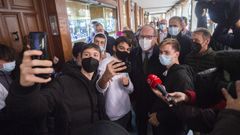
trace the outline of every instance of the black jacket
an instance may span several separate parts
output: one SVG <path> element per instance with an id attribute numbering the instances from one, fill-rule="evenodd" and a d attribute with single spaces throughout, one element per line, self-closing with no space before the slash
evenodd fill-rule
<path id="1" fill-rule="evenodd" d="M 208 3 L 209 13 L 209 15 L 212 21 L 216 23 L 225 25 L 227 27 L 235 25 L 235 24 L 240 18 L 240 13 L 239 15 L 240 9 L 240 1 L 238 0 L 216 0 L 218 1 L 210 2 Z"/>
<path id="2" fill-rule="evenodd" d="M 193 53 L 188 54 L 185 59 L 185 64 L 188 65 L 193 68 L 194 72 L 196 73 L 201 72 L 208 69 L 216 67 L 215 57 L 216 53 L 210 48 L 203 54 L 199 54 Z"/>
<path id="3" fill-rule="evenodd" d="M 168 34 L 167 38 L 176 38 L 178 41 L 180 45 L 180 53 L 179 60 L 180 64 L 184 64 L 185 63 L 185 59 L 186 55 L 190 53 L 192 49 L 192 41 L 188 36 L 184 35 L 183 36 L 181 32 L 179 32 L 179 33 L 176 37 L 172 37 L 172 36 Z"/>
<path id="4" fill-rule="evenodd" d="M 55 135 L 78 135 L 78 133 L 84 126 L 95 122 L 99 120 L 101 116 L 100 115 L 98 99 L 98 95 L 95 84 L 98 77 L 96 74 L 90 82 L 80 71 L 80 67 L 73 65 L 69 65 L 69 66 L 63 75 L 56 79 L 43 89 L 40 90 L 39 84 L 31 87 L 21 87 L 18 83 L 14 83 L 11 89 L 8 97 L 6 101 L 7 105 L 6 109 L 8 113 L 14 119 L 32 120 L 38 118 L 45 117 L 50 114 L 55 118 Z"/>
<path id="5" fill-rule="evenodd" d="M 153 53 L 148 62 L 147 70 L 147 74 L 144 74 L 143 68 L 142 51 L 140 47 L 137 47 L 132 50 L 130 56 L 131 61 L 132 69 L 131 73 L 129 74 L 132 82 L 134 86 L 133 99 L 137 104 L 137 108 L 141 109 L 143 111 L 148 112 L 151 108 L 156 98 L 156 97 L 153 92 L 152 92 L 150 87 L 147 83 L 147 76 L 150 74 L 154 74 L 158 76 L 162 79 L 163 79 L 163 77 L 162 73 L 164 72 L 166 68 L 160 64 L 159 57 L 159 47 L 156 45 L 153 50 Z"/>
<path id="6" fill-rule="evenodd" d="M 160 123 L 159 128 L 159 133 L 163 135 L 182 135 L 187 134 L 186 127 L 186 122 L 185 124 L 179 116 L 178 118 L 177 111 L 174 110 L 174 108 L 170 108 L 166 103 L 162 101 L 163 102 L 158 105 L 157 117 Z M 164 86 L 165 86 L 167 91 L 171 93 L 172 92 L 177 92 L 175 91 L 184 92 L 187 90 L 193 90 L 194 88 L 194 86 L 191 78 L 189 74 L 184 66 L 178 64 L 174 64 L 168 71 L 164 82 Z"/>
<path id="7" fill-rule="evenodd" d="M 240 112 L 235 110 L 228 109 L 221 111 L 218 117 L 218 119 L 214 127 L 214 129 L 210 135 L 239 135 L 240 127 Z"/>
<path id="8" fill-rule="evenodd" d="M 187 124 L 187 127 L 192 130 L 198 132 L 205 133 L 209 133 L 212 131 L 217 118 L 218 112 L 218 110 L 212 109 L 211 108 L 205 109 L 196 107 L 189 105 L 178 105 L 173 108 L 173 109 L 177 115 L 178 119 L 179 117 L 183 123 Z"/>

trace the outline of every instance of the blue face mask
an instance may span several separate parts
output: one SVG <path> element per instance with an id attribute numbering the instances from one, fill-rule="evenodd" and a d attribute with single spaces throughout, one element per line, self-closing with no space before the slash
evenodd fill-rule
<path id="1" fill-rule="evenodd" d="M 163 55 L 159 55 L 159 59 L 161 64 L 165 66 L 171 65 L 172 64 L 172 60 L 171 56 L 166 55 L 162 54 Z"/>
<path id="2" fill-rule="evenodd" d="M 169 30 L 168 31 L 171 36 L 177 36 L 179 33 L 180 32 L 178 27 L 169 27 Z"/>
<path id="3" fill-rule="evenodd" d="M 10 72 L 14 70 L 16 65 L 16 62 L 14 61 L 12 62 L 11 62 L 3 64 L 3 68 L 1 69 L 0 70 L 4 72 Z"/>
<path id="4" fill-rule="evenodd" d="M 163 30 L 167 29 L 167 25 L 165 24 L 160 24 L 159 27 L 160 30 Z"/>

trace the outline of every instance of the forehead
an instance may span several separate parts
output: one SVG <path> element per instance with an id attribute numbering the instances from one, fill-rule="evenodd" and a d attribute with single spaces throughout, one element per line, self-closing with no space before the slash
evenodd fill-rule
<path id="1" fill-rule="evenodd" d="M 117 45 L 119 47 L 130 48 L 130 47 L 126 42 L 122 42 Z"/>
<path id="2" fill-rule="evenodd" d="M 203 33 L 199 32 L 195 32 L 192 34 L 192 38 L 203 39 Z"/>
<path id="3" fill-rule="evenodd" d="M 160 46 L 160 50 L 163 51 L 169 51 L 173 50 L 172 45 L 171 44 L 168 44 Z"/>
<path id="4" fill-rule="evenodd" d="M 141 31 L 141 35 L 148 35 L 146 34 L 150 35 L 153 35 L 154 33 L 154 29 L 152 27 L 146 26 L 144 27 L 143 27 Z"/>
<path id="5" fill-rule="evenodd" d="M 160 23 L 165 24 L 167 23 L 167 20 L 161 20 Z"/>
<path id="6" fill-rule="evenodd" d="M 104 27 L 101 25 L 96 26 L 97 29 L 102 29 Z"/>
<path id="7" fill-rule="evenodd" d="M 90 49 L 86 49 L 82 52 L 83 54 L 88 53 L 92 53 L 90 54 L 95 53 L 101 54 L 100 53 L 100 52 L 94 48 L 88 48 Z"/>
<path id="8" fill-rule="evenodd" d="M 105 41 L 105 38 L 99 37 L 95 37 L 95 39 L 93 40 L 100 41 Z"/>
<path id="9" fill-rule="evenodd" d="M 180 22 L 176 19 L 170 19 L 169 24 L 172 25 L 180 25 L 182 23 Z"/>

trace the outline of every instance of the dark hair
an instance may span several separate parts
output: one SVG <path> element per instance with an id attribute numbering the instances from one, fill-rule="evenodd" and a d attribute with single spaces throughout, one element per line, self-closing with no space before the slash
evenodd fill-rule
<path id="1" fill-rule="evenodd" d="M 78 57 L 78 56 L 82 49 L 82 46 L 86 44 L 87 43 L 81 42 L 76 42 L 76 44 L 75 42 L 72 50 L 72 54 L 75 58 Z"/>
<path id="2" fill-rule="evenodd" d="M 0 59 L 8 62 L 16 60 L 15 59 L 15 50 L 12 48 L 6 45 L 2 44 L 0 44 Z"/>
<path id="3" fill-rule="evenodd" d="M 177 39 L 170 38 L 166 38 L 168 39 L 163 40 L 160 45 L 160 47 L 167 45 L 171 45 L 174 50 L 178 52 L 180 52 L 180 50 L 181 48 L 179 43 Z"/>
<path id="4" fill-rule="evenodd" d="M 203 38 L 206 39 L 207 38 L 211 38 L 211 34 L 209 30 L 205 28 L 200 27 L 196 29 L 193 33 L 202 33 L 203 34 Z"/>
<path id="5" fill-rule="evenodd" d="M 188 21 L 187 17 L 183 16 L 182 18 L 182 22 L 183 20 L 187 26 L 188 23 Z"/>
<path id="6" fill-rule="evenodd" d="M 121 36 L 116 39 L 116 44 L 114 45 L 118 46 L 119 44 L 125 42 L 123 43 L 127 43 L 130 47 L 132 46 L 131 43 L 128 38 L 124 37 L 125 36 Z"/>
<path id="7" fill-rule="evenodd" d="M 97 38 L 105 38 L 103 39 L 107 40 L 105 35 L 101 33 L 99 33 L 95 35 L 94 39 Z"/>
<path id="8" fill-rule="evenodd" d="M 171 17 L 169 21 L 173 20 L 177 20 L 181 25 L 182 23 L 182 18 L 178 16 L 174 16 L 172 17 Z"/>
<path id="9" fill-rule="evenodd" d="M 123 32 L 129 40 L 134 40 L 135 36 L 133 31 L 131 30 L 124 30 Z"/>
<path id="10" fill-rule="evenodd" d="M 130 41 L 132 46 L 135 47 L 137 46 L 137 40 L 135 35 L 132 30 L 127 30 L 123 31 L 123 32 Z"/>
<path id="11" fill-rule="evenodd" d="M 100 22 L 96 21 L 92 21 L 91 24 L 94 25 L 98 24 Z"/>
<path id="12" fill-rule="evenodd" d="M 90 44 L 86 44 L 82 46 L 81 53 L 82 53 L 87 49 L 92 49 L 92 48 L 98 51 L 100 54 L 101 56 L 101 51 L 99 46 L 93 43 L 88 43 Z"/>
<path id="13" fill-rule="evenodd" d="M 98 22 L 98 23 L 95 24 L 95 27 L 102 26 L 103 28 L 103 25 L 102 24 Z"/>

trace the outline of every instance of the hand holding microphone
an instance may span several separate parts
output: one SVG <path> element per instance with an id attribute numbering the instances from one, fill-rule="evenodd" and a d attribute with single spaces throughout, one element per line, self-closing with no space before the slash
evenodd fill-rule
<path id="1" fill-rule="evenodd" d="M 171 98 L 165 88 L 162 84 L 162 83 L 161 79 L 158 76 L 151 74 L 149 76 L 148 74 L 147 82 L 150 86 L 151 87 L 153 92 L 159 97 L 161 98 L 169 104 L 169 106 L 172 106 L 174 103 L 175 105 L 174 100 L 172 97 Z"/>

